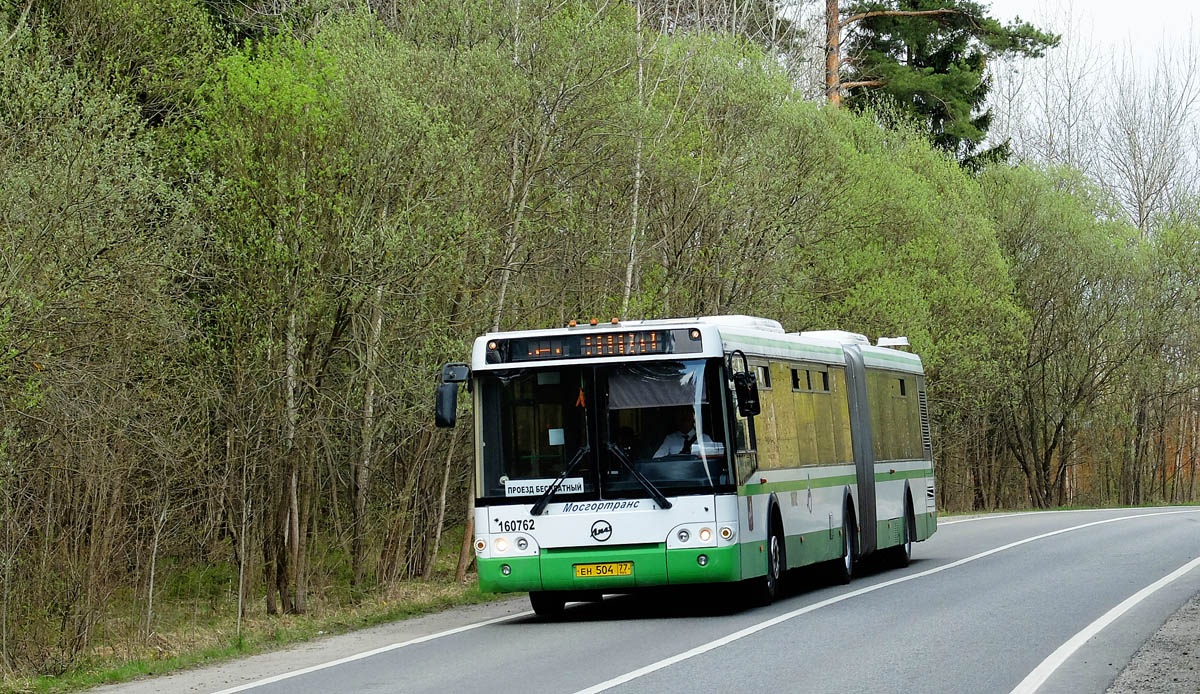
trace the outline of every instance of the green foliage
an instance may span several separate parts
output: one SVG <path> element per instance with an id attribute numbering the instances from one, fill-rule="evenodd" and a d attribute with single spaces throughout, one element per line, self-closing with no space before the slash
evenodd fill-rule
<path id="1" fill-rule="evenodd" d="M 1029 479 L 1031 496 L 1037 506 L 1050 506 L 1061 492 L 1066 463 L 1075 451 L 1077 431 L 1094 425 L 1092 407 L 1106 395 L 1141 349 L 1140 332 L 1153 318 L 1146 311 L 1152 304 L 1136 299 L 1147 278 L 1143 254 L 1132 228 L 1104 220 L 1105 202 L 1095 187 L 1074 173 L 997 167 L 987 171 L 983 179 L 1000 243 L 1011 263 L 1016 278 L 1015 297 L 1029 315 L 1031 323 L 1024 356 L 1015 373 L 1006 444 Z"/>
<path id="2" fill-rule="evenodd" d="M 1003 143 L 983 152 L 978 151 L 991 123 L 991 113 L 985 106 L 990 86 L 987 76 L 987 62 L 1006 55 L 1039 56 L 1059 38 L 1018 19 L 1007 25 L 988 15 L 986 6 L 967 0 L 873 0 L 852 3 L 845 12 L 846 16 L 877 11 L 918 11 L 953 10 L 944 14 L 921 16 L 873 16 L 852 24 L 847 53 L 854 56 L 852 81 L 880 81 L 883 86 L 863 86 L 852 89 L 846 103 L 858 109 L 867 108 L 883 99 L 894 103 L 926 128 L 933 143 L 975 170 L 990 161 L 1007 159 L 1007 145 Z"/>
<path id="3" fill-rule="evenodd" d="M 11 580 L 9 662 L 24 673 L 71 671 L 104 647 L 145 653 L 150 566 L 157 566 L 152 633 L 198 599 L 212 624 L 232 622 L 239 570 L 245 568 L 248 618 L 286 635 L 314 629 L 303 615 L 266 619 L 262 596 L 330 596 L 327 618 L 453 568 L 460 538 L 444 537 L 433 555 L 438 529 L 461 520 L 471 472 L 471 445 L 433 430 L 428 402 L 439 363 L 464 358 L 473 337 L 488 330 L 561 325 L 569 319 L 747 313 L 779 318 L 789 330 L 844 328 L 872 336 L 907 334 L 927 368 L 943 509 L 1059 503 L 1064 461 L 1098 451 L 1152 450 L 1197 374 L 1197 219 L 1182 214 L 1145 240 L 1120 223 L 1094 185 L 1072 173 L 991 166 L 975 179 L 954 159 L 971 156 L 988 125 L 977 109 L 984 59 L 1000 52 L 1035 52 L 1052 40 L 1025 25 L 1000 26 L 969 2 L 956 4 L 977 19 L 881 20 L 860 37 L 897 96 L 871 105 L 855 92 L 856 113 L 803 102 L 770 46 L 714 23 L 661 34 L 639 25 L 630 4 L 579 0 L 245 3 L 216 0 L 41 2 L 0 56 L 0 382 L 0 519 L 0 571 Z M 1085 485 L 1102 501 L 1118 500 L 1112 486 L 1151 489 L 1154 471 L 1121 463 Z M 301 526 L 296 552 L 283 542 L 281 517 Z M 0 39 L 14 31 L 12 2 L 0 9 Z M 404 613 L 384 606 L 355 623 Z"/>
<path id="4" fill-rule="evenodd" d="M 53 671 L 67 666 L 103 615 L 104 602 L 130 557 L 130 545 L 114 538 L 139 526 L 126 513 L 137 506 L 141 489 L 126 496 L 122 481 L 138 477 L 151 489 L 168 480 L 152 472 L 186 448 L 186 437 L 172 437 L 176 406 L 186 408 L 186 400 L 172 398 L 182 383 L 169 355 L 181 338 L 171 310 L 169 266 L 174 258 L 164 243 L 171 235 L 179 212 L 177 195 L 165 185 L 141 110 L 55 53 L 55 38 L 48 28 L 22 26 L 0 50 L 0 256 L 6 259 L 0 281 L 5 366 L 0 381 L 7 459 L 4 471 L 0 566 L 8 585 L 21 588 L 4 596 L 9 619 L 22 635 L 18 652 L 8 657 L 22 669 Z M 47 532 L 34 530 L 31 518 L 58 518 L 65 498 L 73 514 L 94 519 L 77 543 L 59 542 L 57 524 Z M 32 561 L 35 532 L 45 549 Z M 169 437 L 145 437 L 149 430 Z"/>
<path id="5" fill-rule="evenodd" d="M 76 67 L 113 92 L 134 100 L 150 123 L 156 123 L 187 108 L 207 66 L 217 53 L 220 41 L 204 9 L 194 0 L 50 0 L 45 3 L 61 54 L 72 56 Z"/>

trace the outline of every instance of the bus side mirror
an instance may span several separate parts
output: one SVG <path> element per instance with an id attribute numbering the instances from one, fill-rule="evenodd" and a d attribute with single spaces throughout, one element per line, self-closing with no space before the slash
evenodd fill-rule
<path id="1" fill-rule="evenodd" d="M 454 427 L 456 422 L 458 391 L 458 384 L 468 381 L 470 370 L 468 365 L 464 363 L 447 363 L 441 369 L 441 382 L 437 389 L 435 405 L 435 423 L 437 427 Z"/>
<path id="2" fill-rule="evenodd" d="M 746 371 L 733 374 L 733 379 L 738 402 L 738 408 L 740 416 L 748 418 L 759 414 L 761 410 L 760 405 L 756 379 L 753 373 Z"/>
<path id="3" fill-rule="evenodd" d="M 459 387 L 457 383 L 440 383 L 437 389 L 435 411 L 435 423 L 437 427 L 447 428 L 456 426 L 457 403 Z"/>

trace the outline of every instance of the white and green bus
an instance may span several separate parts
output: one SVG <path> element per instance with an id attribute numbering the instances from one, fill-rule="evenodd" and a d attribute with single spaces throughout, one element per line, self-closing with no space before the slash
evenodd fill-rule
<path id="1" fill-rule="evenodd" d="M 859 559 L 880 551 L 902 566 L 908 563 L 913 542 L 929 538 L 936 528 L 935 486 L 922 361 L 915 354 L 871 343 L 862 335 L 838 331 L 788 333 L 774 320 L 744 316 L 710 317 L 577 325 L 556 329 L 490 333 L 475 340 L 471 364 L 445 365 L 436 403 L 439 426 L 454 426 L 459 383 L 468 382 L 474 405 L 476 480 L 475 543 L 480 589 L 491 592 L 527 591 L 538 615 L 558 614 L 568 600 L 653 586 L 700 583 L 741 583 L 760 604 L 773 600 L 785 569 L 827 562 L 841 581 L 849 581 Z"/>

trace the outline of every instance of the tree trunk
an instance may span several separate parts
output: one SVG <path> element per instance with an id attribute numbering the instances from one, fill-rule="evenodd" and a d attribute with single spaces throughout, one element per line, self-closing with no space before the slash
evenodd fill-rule
<path id="1" fill-rule="evenodd" d="M 305 463 L 298 490 L 297 509 L 297 531 L 294 558 L 294 577 L 295 593 L 293 608 L 295 614 L 307 614 L 307 551 L 308 539 L 311 535 L 313 522 L 312 509 L 313 490 L 315 485 L 312 472 L 312 456 L 315 452 L 309 449 L 303 459 Z"/>
<path id="2" fill-rule="evenodd" d="M 1173 464 L 1173 470 L 1169 502 L 1178 504 L 1180 489 L 1180 478 L 1183 470 L 1184 450 L 1187 439 L 1187 419 L 1190 411 L 1185 407 L 1182 407 L 1178 419 L 1178 429 L 1175 454 Z"/>
<path id="3" fill-rule="evenodd" d="M 840 105 L 841 99 L 840 76 L 840 39 L 839 0 L 826 0 L 825 20 L 826 24 L 826 43 L 825 47 L 826 73 L 825 79 L 826 87 L 826 96 L 828 103 L 835 107 Z"/>
<path id="4" fill-rule="evenodd" d="M 1145 442 L 1145 431 L 1147 415 L 1145 399 L 1139 395 L 1135 401 L 1134 427 L 1133 438 L 1131 444 L 1131 458 L 1129 463 L 1133 473 L 1131 481 L 1130 495 L 1126 503 L 1133 505 L 1140 505 L 1143 501 L 1143 473 Z"/>
<path id="5" fill-rule="evenodd" d="M 439 505 L 436 514 L 434 528 L 434 536 L 422 575 L 425 580 L 432 579 L 434 572 L 444 522 L 449 478 L 460 429 L 455 428 L 452 434 L 445 461 L 441 485 Z"/>
<path id="6" fill-rule="evenodd" d="M 1160 409 L 1157 430 L 1158 443 L 1156 455 L 1156 466 L 1161 470 L 1160 489 L 1160 501 L 1167 501 L 1167 474 L 1168 470 L 1167 441 L 1167 415 L 1165 403 L 1160 403 Z"/>
<path id="7" fill-rule="evenodd" d="M 1189 452 L 1190 456 L 1189 462 L 1190 472 L 1189 478 L 1188 497 L 1188 501 L 1195 501 L 1195 485 L 1197 474 L 1197 464 L 1198 460 L 1197 447 L 1200 442 L 1200 417 L 1197 416 L 1196 408 L 1200 403 L 1194 403 L 1189 406 L 1191 413 L 1191 436 Z"/>
<path id="8" fill-rule="evenodd" d="M 458 583 L 463 583 L 466 579 L 466 573 L 474 559 L 475 489 L 474 476 L 474 465 L 468 476 L 466 514 L 463 540 L 455 576 Z"/>
<path id="9" fill-rule="evenodd" d="M 374 418 L 375 366 L 382 325 L 382 302 L 383 286 L 379 285 L 376 289 L 370 330 L 366 348 L 364 375 L 366 379 L 362 417 L 362 438 L 360 454 L 354 473 L 354 510 L 352 544 L 352 585 L 358 585 L 362 583 L 364 567 L 363 545 L 364 539 L 367 492 L 374 435 Z"/>
<path id="10" fill-rule="evenodd" d="M 286 471 L 281 492 L 278 520 L 281 539 L 279 550 L 281 557 L 278 569 L 279 588 L 283 611 L 287 613 L 295 613 L 291 589 L 294 584 L 294 573 L 299 550 L 299 513 L 297 492 L 299 468 L 297 457 L 296 432 L 298 417 L 297 394 L 298 387 L 297 366 L 298 353 L 296 331 L 297 316 L 294 308 L 289 312 L 285 346 L 285 399 L 286 403 L 285 420 L 285 441 L 284 452 L 286 463 Z"/>
<path id="11" fill-rule="evenodd" d="M 641 116 L 644 103 L 643 28 L 641 1 L 636 6 L 637 35 L 636 39 L 637 83 L 637 102 L 639 118 L 636 125 L 634 167 L 634 182 L 629 242 L 629 249 L 626 266 L 624 292 L 619 315 L 622 319 L 627 319 L 637 255 L 637 245 L 639 234 L 640 191 L 642 182 L 642 121 Z"/>
<path id="12" fill-rule="evenodd" d="M 265 604 L 266 613 L 273 616 L 279 614 L 279 607 L 277 602 L 278 574 L 279 568 L 278 564 L 280 553 L 277 546 L 279 536 L 275 510 L 264 504 L 262 525 L 264 529 L 262 535 L 263 544 L 264 582 L 266 587 Z"/>
<path id="13" fill-rule="evenodd" d="M 152 625 L 156 570 L 157 553 L 162 531 L 166 523 L 168 501 L 164 499 L 162 509 L 154 527 L 147 591 L 147 608 L 144 638 L 149 639 L 152 632 Z"/>
<path id="14" fill-rule="evenodd" d="M 238 540 L 238 568 L 239 572 L 238 587 L 238 596 L 235 634 L 240 646 L 241 642 L 241 628 L 245 613 L 246 579 L 246 565 L 247 561 L 246 550 L 246 535 L 248 526 L 247 521 L 249 513 L 249 498 L 247 492 L 247 473 L 245 460 L 243 460 L 242 473 L 241 503 L 242 509 L 240 528 Z M 230 428 L 228 441 L 232 443 L 232 428 Z"/>
<path id="15" fill-rule="evenodd" d="M 275 547 L 276 553 L 275 561 L 276 565 L 275 576 L 276 582 L 275 586 L 279 594 L 280 608 L 283 613 L 289 614 L 293 612 L 290 551 L 288 538 L 290 526 L 290 496 L 288 492 L 288 484 L 286 476 L 279 490 L 276 509 L 274 531 L 276 535 Z"/>

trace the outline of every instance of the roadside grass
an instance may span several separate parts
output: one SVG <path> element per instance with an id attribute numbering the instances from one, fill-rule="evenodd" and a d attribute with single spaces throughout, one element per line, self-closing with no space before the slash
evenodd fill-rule
<path id="1" fill-rule="evenodd" d="M 473 573 L 461 585 L 453 579 L 462 535 L 462 528 L 447 529 L 431 580 L 413 579 L 391 586 L 351 589 L 347 577 L 330 574 L 328 579 L 310 584 L 308 614 L 267 616 L 261 593 L 249 601 L 239 639 L 236 626 L 236 567 L 217 565 L 198 570 L 177 570 L 168 577 L 156 593 L 152 632 L 145 636 L 146 602 L 129 595 L 115 596 L 108 608 L 107 617 L 87 653 L 61 675 L 0 680 L 0 691 L 21 694 L 70 692 L 151 675 L 158 675 L 277 649 L 313 638 L 351 631 L 460 606 L 513 597 L 479 592 Z"/>

